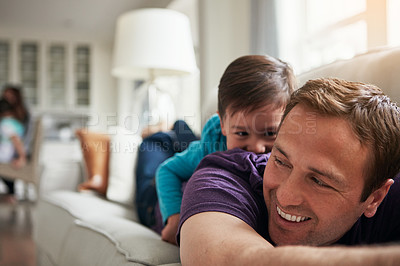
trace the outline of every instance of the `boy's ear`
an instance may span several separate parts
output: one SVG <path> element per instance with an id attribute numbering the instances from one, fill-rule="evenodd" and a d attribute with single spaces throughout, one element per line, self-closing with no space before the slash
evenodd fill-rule
<path id="1" fill-rule="evenodd" d="M 218 116 L 219 116 L 220 120 L 221 133 L 225 136 L 226 136 L 226 129 L 224 127 L 223 119 L 220 114 L 218 110 L 217 112 Z"/>
<path id="2" fill-rule="evenodd" d="M 394 179 L 387 179 L 385 183 L 381 187 L 376 190 L 368 197 L 367 202 L 369 202 L 365 211 L 364 210 L 364 215 L 369 218 L 374 216 L 377 210 L 377 209 L 387 194 L 389 190 L 391 185 L 394 183 Z"/>

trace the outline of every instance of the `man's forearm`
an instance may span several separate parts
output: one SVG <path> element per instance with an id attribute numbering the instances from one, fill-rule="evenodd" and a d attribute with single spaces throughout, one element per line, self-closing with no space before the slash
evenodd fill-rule
<path id="1" fill-rule="evenodd" d="M 400 259 L 400 245 L 393 245 L 389 246 L 376 246 L 354 247 L 317 247 L 295 246 L 290 246 L 278 247 L 273 249 L 269 249 L 262 253 L 253 254 L 253 257 L 249 256 L 249 260 L 247 263 L 258 265 L 364 265 L 399 265 Z"/>
<path id="2" fill-rule="evenodd" d="M 396 245 L 353 247 L 343 246 L 321 247 L 299 246 L 288 246 L 274 247 L 264 239 L 248 225 L 241 220 L 231 215 L 217 212 L 205 212 L 192 216 L 184 222 L 181 231 L 181 260 L 183 265 L 275 265 L 319 265 L 360 265 L 364 266 L 369 265 L 399 265 L 400 259 L 400 245 Z"/>

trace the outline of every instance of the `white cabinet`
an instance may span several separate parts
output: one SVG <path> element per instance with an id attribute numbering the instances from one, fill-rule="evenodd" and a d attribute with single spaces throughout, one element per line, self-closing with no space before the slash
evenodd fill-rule
<path id="1" fill-rule="evenodd" d="M 47 49 L 47 81 L 48 93 L 44 96 L 46 96 L 46 100 L 50 106 L 54 107 L 61 106 L 65 106 L 66 102 L 67 83 L 66 82 L 67 73 L 66 58 L 66 47 L 62 45 L 50 45 Z"/>
<path id="2" fill-rule="evenodd" d="M 9 82 L 22 84 L 24 97 L 31 109 L 40 112 L 59 111 L 80 112 L 89 110 L 90 105 L 91 69 L 91 46 L 88 44 L 65 42 L 37 41 L 30 41 L 6 39 L 0 39 L 0 87 Z"/>
<path id="3" fill-rule="evenodd" d="M 10 44 L 6 41 L 0 41 L 0 84 L 2 84 L 7 83 L 9 79 L 10 63 Z"/>
<path id="4" fill-rule="evenodd" d="M 18 70 L 19 78 L 19 82 L 23 87 L 23 91 L 25 100 L 29 105 L 36 106 L 39 104 L 38 98 L 39 76 L 39 55 L 38 44 L 33 42 L 24 42 L 19 45 L 18 53 L 19 59 L 19 66 Z"/>

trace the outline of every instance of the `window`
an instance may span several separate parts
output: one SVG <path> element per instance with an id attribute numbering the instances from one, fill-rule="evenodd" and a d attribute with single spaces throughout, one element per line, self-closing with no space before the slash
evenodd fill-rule
<path id="1" fill-rule="evenodd" d="M 73 111 L 86 111 L 90 105 L 90 88 L 91 84 L 90 77 L 91 50 L 89 44 L 74 44 L 55 41 L 25 41 L 0 39 L 0 88 L 10 82 L 21 85 L 23 89 L 23 93 L 25 101 L 32 111 L 42 112 L 51 111 Z"/>
<path id="2" fill-rule="evenodd" d="M 332 62 L 338 59 L 345 59 L 379 46 L 400 44 L 400 40 L 396 31 L 400 22 L 393 10 L 399 10 L 400 0 L 304 0 L 278 0 L 276 4 L 278 36 L 279 57 L 292 64 L 296 73 L 301 73 L 324 64 Z"/>

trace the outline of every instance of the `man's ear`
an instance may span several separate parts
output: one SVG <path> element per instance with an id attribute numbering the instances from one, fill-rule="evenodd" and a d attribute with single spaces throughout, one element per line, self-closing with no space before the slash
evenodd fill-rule
<path id="1" fill-rule="evenodd" d="M 368 197 L 367 202 L 369 202 L 365 211 L 364 210 L 364 215 L 369 218 L 374 216 L 377 210 L 377 209 L 387 194 L 391 186 L 394 182 L 394 180 L 392 179 L 387 179 L 385 183 L 381 187 L 376 190 Z"/>
<path id="2" fill-rule="evenodd" d="M 219 116 L 220 120 L 221 133 L 225 136 L 226 136 L 226 129 L 224 127 L 223 119 L 220 114 L 218 110 L 217 112 L 218 116 Z"/>

